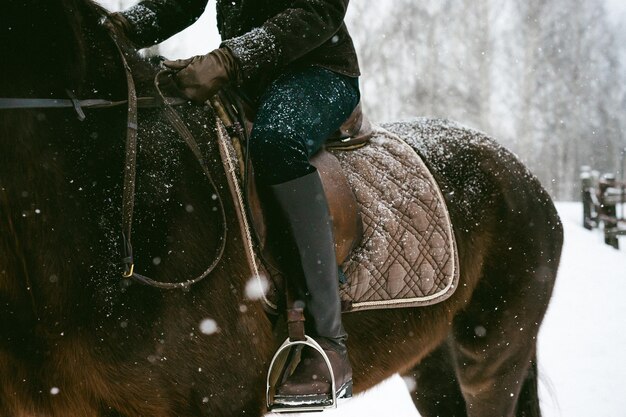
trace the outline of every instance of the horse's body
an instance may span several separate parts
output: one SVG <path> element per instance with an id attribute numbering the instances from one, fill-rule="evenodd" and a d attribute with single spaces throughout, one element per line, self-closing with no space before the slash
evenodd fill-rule
<path id="1" fill-rule="evenodd" d="M 82 123 L 71 110 L 0 110 L 0 416 L 259 416 L 264 410 L 264 385 L 268 363 L 283 336 L 275 334 L 260 302 L 245 298 L 247 279 L 242 243 L 235 237 L 236 220 L 215 143 L 215 119 L 210 110 L 189 106 L 179 109 L 206 153 L 219 189 L 211 190 L 194 158 L 155 109 L 142 112 L 135 231 L 136 268 L 161 281 L 197 276 L 211 261 L 224 228 L 212 194 L 218 193 L 224 201 L 228 228 L 226 251 L 216 271 L 187 291 L 165 291 L 138 285 L 120 285 L 121 184 L 124 161 L 125 109 L 92 110 Z M 562 230 L 553 205 L 544 190 L 513 155 L 480 134 L 441 121 L 423 121 L 385 126 L 408 140 L 425 158 L 446 195 L 459 249 L 461 284 L 449 300 L 429 307 L 345 314 L 356 390 L 361 392 L 397 372 L 416 378 L 413 398 L 423 416 L 539 416 L 536 381 L 536 336 L 552 291 L 560 254 Z M 97 23 L 102 11 L 84 0 L 58 0 L 6 9 L 10 27 L 0 46 L 0 53 L 17 64 L 3 67 L 0 97 L 62 97 L 66 88 L 74 89 L 79 97 L 125 98 L 124 74 L 112 41 Z M 151 66 L 134 57 L 131 64 L 136 74 L 151 74 Z"/>

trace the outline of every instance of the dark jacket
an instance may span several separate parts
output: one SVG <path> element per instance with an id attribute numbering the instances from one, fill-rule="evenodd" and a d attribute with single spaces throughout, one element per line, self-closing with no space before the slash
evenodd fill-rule
<path id="1" fill-rule="evenodd" d="M 263 84 L 280 73 L 292 68 L 314 65 L 321 66 L 342 74 L 355 77 L 360 74 L 355 49 L 343 20 L 350 0 L 217 0 L 218 28 L 223 40 L 222 46 L 228 47 L 240 63 L 242 74 L 241 84 Z M 140 47 L 149 46 L 162 41 L 182 30 L 196 21 L 207 6 L 207 0 L 145 0 L 122 13 L 134 27 L 130 37 Z"/>

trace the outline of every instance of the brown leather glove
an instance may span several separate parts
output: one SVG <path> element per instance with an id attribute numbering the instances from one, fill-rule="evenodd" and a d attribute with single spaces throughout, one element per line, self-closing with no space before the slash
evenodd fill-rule
<path id="1" fill-rule="evenodd" d="M 205 55 L 201 55 L 182 60 L 170 61 L 164 61 L 163 64 L 169 68 L 178 71 L 174 77 L 175 82 L 185 97 L 197 104 L 201 104 L 216 94 L 219 90 L 230 82 L 234 83 L 238 83 L 240 79 L 240 69 L 237 61 L 228 48 L 219 48 Z"/>

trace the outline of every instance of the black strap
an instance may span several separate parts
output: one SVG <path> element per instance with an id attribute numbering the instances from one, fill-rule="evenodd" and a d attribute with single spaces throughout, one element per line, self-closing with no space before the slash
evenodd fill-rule
<path id="1" fill-rule="evenodd" d="M 127 100 L 114 101 L 102 99 L 85 99 L 81 100 L 71 99 L 26 98 L 0 98 L 0 109 L 28 109 L 51 108 L 72 108 L 78 106 L 84 109 L 96 109 L 120 106 L 127 104 Z M 162 106 L 162 101 L 154 97 L 137 97 L 137 107 L 142 108 L 154 108 Z M 169 105 L 177 105 L 186 104 L 187 100 L 176 97 L 166 97 L 165 100 Z"/>

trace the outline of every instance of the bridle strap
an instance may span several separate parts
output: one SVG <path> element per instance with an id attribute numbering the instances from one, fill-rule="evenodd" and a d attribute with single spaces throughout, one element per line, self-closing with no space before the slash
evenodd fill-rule
<path id="1" fill-rule="evenodd" d="M 74 101 L 70 99 L 63 99 L 27 98 L 0 98 L 0 109 L 25 109 L 48 108 L 69 108 L 74 107 Z M 86 100 L 78 100 L 79 106 L 83 108 L 104 107 L 110 107 L 114 102 L 108 100 L 98 99 L 88 99 Z M 126 103 L 126 101 L 118 102 L 118 104 Z"/>
<path id="2" fill-rule="evenodd" d="M 116 101 L 101 99 L 86 99 L 82 100 L 66 99 L 28 98 L 0 98 L 0 109 L 30 109 L 53 108 L 73 108 L 77 106 L 83 109 L 95 109 L 115 107 L 127 104 L 127 100 L 122 100 Z M 137 97 L 137 108 L 153 108 L 162 107 L 162 101 L 154 97 Z M 175 97 L 167 97 L 163 99 L 170 105 L 177 105 L 186 104 L 187 100 Z"/>
<path id="3" fill-rule="evenodd" d="M 227 237 L 227 220 L 222 199 L 198 144 L 189 130 L 172 106 L 171 100 L 166 99 L 160 89 L 159 79 L 163 75 L 168 75 L 173 72 L 167 70 L 161 71 L 155 77 L 154 84 L 165 116 L 184 141 L 199 163 L 205 175 L 208 179 L 216 194 L 223 227 L 223 232 L 213 261 L 203 273 L 195 278 L 179 282 L 160 282 L 135 272 L 131 238 L 133 217 L 136 176 L 137 136 L 137 99 L 135 87 L 131 71 L 123 52 L 113 37 L 114 42 L 120 54 L 126 77 L 128 93 L 127 139 L 126 144 L 126 158 L 124 170 L 122 209 L 123 222 L 122 226 L 124 277 L 131 279 L 150 286 L 162 289 L 177 289 L 186 288 L 206 278 L 215 268 L 219 263 L 225 250 Z"/>

